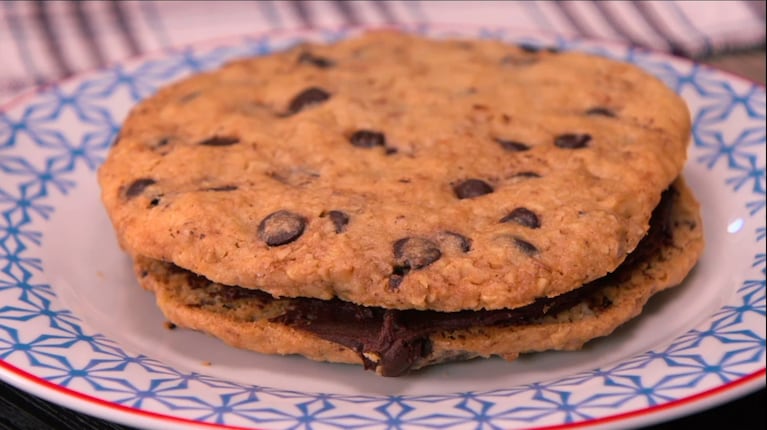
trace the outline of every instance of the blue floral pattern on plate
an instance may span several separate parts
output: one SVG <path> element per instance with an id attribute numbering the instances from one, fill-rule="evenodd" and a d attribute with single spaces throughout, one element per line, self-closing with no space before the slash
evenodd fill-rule
<path id="1" fill-rule="evenodd" d="M 95 182 L 95 174 L 130 107 L 162 85 L 198 71 L 211 69 L 230 59 L 276 51 L 305 39 L 330 41 L 346 37 L 358 30 L 295 32 L 250 36 L 226 43 L 181 48 L 83 76 L 18 100 L 0 113 L 0 376 L 46 397 L 101 416 L 123 421 L 139 416 L 145 425 L 204 423 L 275 428 L 501 428 L 659 421 L 662 409 L 680 409 L 700 399 L 762 386 L 765 372 L 765 88 L 702 66 L 651 52 L 600 43 L 521 33 L 510 30 L 420 26 L 408 29 L 435 37 L 454 36 L 483 37 L 587 51 L 632 62 L 659 77 L 689 102 L 694 125 L 687 172 L 699 179 L 692 184 L 705 206 L 723 210 L 713 227 L 724 231 L 709 247 L 733 240 L 740 254 L 717 267 L 732 288 L 716 295 L 704 305 L 710 312 L 682 331 L 672 333 L 643 350 L 593 368 L 587 366 L 569 375 L 479 390 L 459 381 L 453 390 L 411 394 L 364 392 L 348 393 L 262 385 L 187 369 L 153 357 L 151 347 L 140 350 L 102 333 L 59 297 L 65 289 L 77 290 L 64 279 L 50 279 L 47 268 L 62 250 L 49 243 L 49 226 L 63 209 L 82 204 L 77 189 Z M 119 248 L 102 251 L 119 256 Z"/>

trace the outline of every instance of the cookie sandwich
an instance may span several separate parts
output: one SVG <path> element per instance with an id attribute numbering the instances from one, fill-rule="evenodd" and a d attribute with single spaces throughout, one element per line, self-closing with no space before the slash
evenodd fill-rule
<path id="1" fill-rule="evenodd" d="M 680 175 L 686 159 L 691 122 L 685 102 L 655 78 L 635 66 L 589 54 L 536 49 L 487 40 L 437 40 L 383 30 L 326 45 L 304 44 L 276 54 L 233 61 L 214 71 L 198 74 L 167 86 L 133 108 L 99 173 L 102 199 L 123 250 L 133 258 L 139 284 L 155 293 L 159 307 L 172 323 L 211 334 L 234 346 L 271 354 L 300 354 L 315 360 L 360 364 L 388 377 L 436 363 L 497 355 L 512 360 L 522 353 L 555 349 L 576 349 L 638 315 L 647 300 L 658 291 L 681 283 L 699 258 L 704 243 L 698 203 Z"/>

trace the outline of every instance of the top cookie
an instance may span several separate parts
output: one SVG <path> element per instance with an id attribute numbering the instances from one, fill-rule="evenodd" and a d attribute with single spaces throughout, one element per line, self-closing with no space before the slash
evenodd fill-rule
<path id="1" fill-rule="evenodd" d="M 304 45 L 273 55 L 236 61 L 212 72 L 196 75 L 164 88 L 132 109 L 99 174 L 102 198 L 123 247 L 129 253 L 171 262 L 220 283 L 260 289 L 278 296 L 336 297 L 362 305 L 443 310 L 514 308 L 538 298 L 562 294 L 615 269 L 647 231 L 649 218 L 663 191 L 680 172 L 685 161 L 691 122 L 685 103 L 659 80 L 631 65 L 583 53 L 538 51 L 487 40 L 436 41 L 390 31 L 370 33 L 332 45 Z"/>

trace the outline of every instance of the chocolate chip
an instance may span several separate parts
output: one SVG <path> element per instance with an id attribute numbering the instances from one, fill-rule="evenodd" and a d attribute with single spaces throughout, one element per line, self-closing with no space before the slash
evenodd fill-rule
<path id="1" fill-rule="evenodd" d="M 541 48 L 537 46 L 525 43 L 518 44 L 518 46 L 522 51 L 529 53 L 535 53 L 540 52 Z"/>
<path id="2" fill-rule="evenodd" d="M 226 192 L 233 191 L 238 189 L 238 186 L 234 185 L 221 185 L 223 186 L 219 186 L 207 188 L 202 191 L 222 192 Z"/>
<path id="3" fill-rule="evenodd" d="M 586 111 L 587 116 L 588 115 L 595 116 L 602 116 L 609 117 L 613 118 L 617 116 L 614 111 L 604 107 L 595 107 Z"/>
<path id="4" fill-rule="evenodd" d="M 258 235 L 268 246 L 280 246 L 292 242 L 298 238 L 303 234 L 306 224 L 306 219 L 300 215 L 286 210 L 280 210 L 270 214 L 262 220 L 258 227 Z"/>
<path id="5" fill-rule="evenodd" d="M 522 171 L 524 172 L 519 172 L 512 175 L 512 177 L 529 178 L 539 178 L 542 176 L 541 175 L 535 172 L 529 171 Z"/>
<path id="6" fill-rule="evenodd" d="M 198 143 L 204 146 L 228 146 L 233 145 L 239 143 L 239 138 L 230 136 L 213 136 Z"/>
<path id="7" fill-rule="evenodd" d="M 164 137 L 157 141 L 156 145 L 155 143 L 155 148 L 160 148 L 166 146 L 170 143 L 170 138 L 166 137 Z"/>
<path id="8" fill-rule="evenodd" d="M 537 254 L 539 252 L 537 248 L 529 242 L 518 237 L 512 237 L 513 242 L 518 249 L 524 253 L 530 256 Z"/>
<path id="9" fill-rule="evenodd" d="M 370 148 L 378 146 L 386 146 L 386 139 L 384 134 L 376 131 L 368 130 L 357 130 L 349 138 L 350 143 L 354 146 L 362 148 Z"/>
<path id="10" fill-rule="evenodd" d="M 331 94 L 321 88 L 315 87 L 310 87 L 297 95 L 289 102 L 288 111 L 291 114 L 295 114 L 306 108 L 323 102 L 327 100 L 331 97 Z"/>
<path id="11" fill-rule="evenodd" d="M 297 60 L 301 64 L 306 64 L 314 66 L 320 68 L 324 69 L 329 68 L 335 66 L 335 62 L 327 58 L 323 57 L 317 56 L 309 52 L 302 52 Z"/>
<path id="12" fill-rule="evenodd" d="M 442 254 L 437 244 L 428 239 L 417 237 L 407 237 L 397 240 L 393 245 L 393 252 L 398 266 L 404 270 L 415 269 L 420 269 L 425 267 L 438 260 Z"/>
<path id="13" fill-rule="evenodd" d="M 491 193 L 494 191 L 492 187 L 484 181 L 477 179 L 468 179 L 452 187 L 457 198 L 461 199 L 472 198 Z"/>
<path id="14" fill-rule="evenodd" d="M 159 204 L 161 200 L 160 197 L 155 197 L 150 201 L 149 206 L 150 208 L 155 207 Z"/>
<path id="15" fill-rule="evenodd" d="M 328 215 L 335 228 L 335 233 L 341 233 L 345 231 L 350 219 L 350 217 L 345 212 L 337 210 L 331 210 Z"/>
<path id="16" fill-rule="evenodd" d="M 531 148 L 529 145 L 516 141 L 497 138 L 496 137 L 495 141 L 500 144 L 503 149 L 508 151 L 515 152 L 520 152 L 529 150 Z"/>
<path id="17" fill-rule="evenodd" d="M 580 149 L 586 147 L 590 141 L 592 137 L 588 134 L 578 134 L 570 133 L 568 134 L 564 134 L 556 137 L 555 142 L 555 146 L 565 149 Z"/>
<path id="18" fill-rule="evenodd" d="M 518 207 L 513 210 L 505 216 L 500 219 L 499 222 L 504 223 L 510 222 L 514 222 L 523 226 L 528 227 L 534 229 L 540 228 L 540 222 L 538 217 L 535 213 L 528 209 L 523 207 Z"/>
<path id="19" fill-rule="evenodd" d="M 557 53 L 560 51 L 557 48 L 548 46 L 539 46 L 526 43 L 522 43 L 517 46 L 525 52 L 530 53 L 536 53 L 544 51 L 551 53 Z"/>
<path id="20" fill-rule="evenodd" d="M 125 196 L 130 199 L 137 196 L 143 192 L 147 187 L 156 183 L 155 179 L 147 178 L 141 178 L 132 182 L 129 186 L 125 192 Z"/>
<path id="21" fill-rule="evenodd" d="M 192 289 L 199 289 L 206 288 L 211 285 L 211 281 L 204 277 L 200 275 L 190 272 L 184 270 L 179 273 L 184 273 L 186 276 L 186 284 Z"/>
<path id="22" fill-rule="evenodd" d="M 472 244 L 472 240 L 465 236 L 455 232 L 449 231 L 445 231 L 442 233 L 450 239 L 450 240 L 455 242 L 460 250 L 465 253 L 470 251 Z"/>

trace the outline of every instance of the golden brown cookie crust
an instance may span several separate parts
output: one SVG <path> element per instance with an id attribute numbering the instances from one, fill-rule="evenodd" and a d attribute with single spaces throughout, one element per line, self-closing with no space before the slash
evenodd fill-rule
<path id="1" fill-rule="evenodd" d="M 685 163 L 690 127 L 689 113 L 684 102 L 658 80 L 634 66 L 580 53 L 531 52 L 495 41 L 435 41 L 393 32 L 375 32 L 330 46 L 306 45 L 272 56 L 236 61 L 212 72 L 190 77 L 163 89 L 134 108 L 99 173 L 102 198 L 122 246 L 128 253 L 170 262 L 221 283 L 263 290 L 279 296 L 333 298 L 371 306 L 442 310 L 514 308 L 540 297 L 559 295 L 613 270 L 645 235 L 651 210 Z"/>

